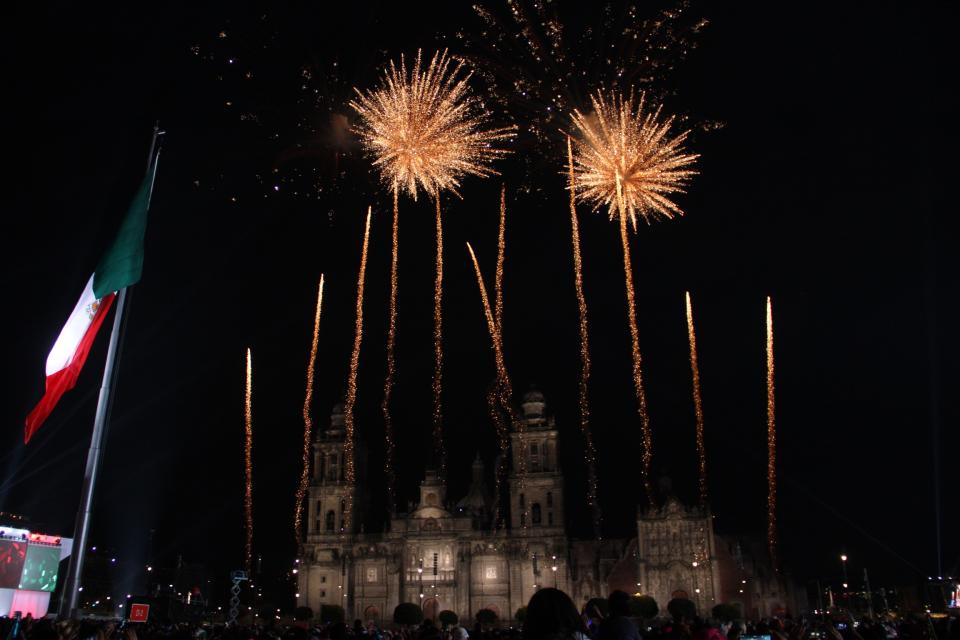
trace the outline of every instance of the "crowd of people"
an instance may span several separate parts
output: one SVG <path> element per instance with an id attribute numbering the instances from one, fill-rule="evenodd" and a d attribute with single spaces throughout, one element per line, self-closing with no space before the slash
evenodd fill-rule
<path id="1" fill-rule="evenodd" d="M 179 623 L 128 624 L 112 621 L 1 618 L 0 623 L 0 640 L 960 640 L 960 617 L 933 618 L 928 615 L 888 616 L 856 620 L 848 614 L 823 615 L 813 619 L 787 617 L 749 622 L 738 620 L 718 620 L 697 616 L 693 607 L 669 606 L 665 616 L 647 620 L 631 617 L 630 596 L 620 590 L 609 595 L 605 613 L 595 606 L 579 610 L 562 590 L 546 588 L 539 591 L 530 599 L 521 626 L 475 625 L 470 627 L 454 624 L 442 628 L 430 619 L 418 624 L 383 628 L 356 620 L 352 626 L 342 622 L 315 625 L 308 621 L 286 624 L 238 625 Z"/>

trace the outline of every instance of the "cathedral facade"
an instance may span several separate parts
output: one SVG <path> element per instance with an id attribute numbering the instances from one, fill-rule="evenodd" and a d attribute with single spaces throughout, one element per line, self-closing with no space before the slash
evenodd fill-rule
<path id="1" fill-rule="evenodd" d="M 451 502 L 437 473 L 428 470 L 420 486 L 419 502 L 405 513 L 393 513 L 384 532 L 366 533 L 356 526 L 363 508 L 362 485 L 346 483 L 344 468 L 345 425 L 341 407 L 335 408 L 329 426 L 314 443 L 313 473 L 309 493 L 307 531 L 298 562 L 298 604 L 319 612 L 322 605 L 340 605 L 348 618 L 390 625 L 394 608 L 402 602 L 419 603 L 426 617 L 435 619 L 440 611 L 450 610 L 468 622 L 482 609 L 492 610 L 502 622 L 509 622 L 539 588 L 556 587 L 567 592 L 580 607 L 593 597 L 604 597 L 613 589 L 653 595 L 663 609 L 671 597 L 688 596 L 704 612 L 718 602 L 738 600 L 730 596 L 740 585 L 723 578 L 723 558 L 708 511 L 686 508 L 673 498 L 660 509 L 643 512 L 638 518 L 637 538 L 628 540 L 572 540 L 566 531 L 564 479 L 558 464 L 558 435 L 554 419 L 547 414 L 542 393 L 533 390 L 524 396 L 519 415 L 523 428 L 511 434 L 513 452 L 507 488 L 509 520 L 506 526 L 497 526 L 495 496 L 485 485 L 483 464 L 478 457 L 472 465 L 472 483 L 465 498 Z M 524 463 L 524 473 L 519 470 L 520 455 Z"/>

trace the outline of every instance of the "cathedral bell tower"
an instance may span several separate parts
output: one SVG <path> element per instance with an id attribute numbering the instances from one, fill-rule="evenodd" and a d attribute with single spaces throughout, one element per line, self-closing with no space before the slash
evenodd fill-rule
<path id="1" fill-rule="evenodd" d="M 308 523 L 308 536 L 333 536 L 352 531 L 344 531 L 347 505 L 353 503 L 352 529 L 356 529 L 358 525 L 359 499 L 356 486 L 351 486 L 345 479 L 345 442 L 346 438 L 344 408 L 340 403 L 333 408 L 329 426 L 313 443 L 313 468 L 311 484 L 309 488 Z M 359 467 L 362 459 L 356 446 L 357 461 L 356 477 L 362 477 Z"/>
<path id="2" fill-rule="evenodd" d="M 562 534 L 564 527 L 563 479 L 558 462 L 558 434 L 553 417 L 547 417 L 544 396 L 539 390 L 533 389 L 524 394 L 519 419 L 522 424 L 522 433 L 515 429 L 511 435 L 512 443 L 512 461 L 510 479 L 510 508 L 511 528 L 516 531 L 524 530 L 543 535 Z"/>

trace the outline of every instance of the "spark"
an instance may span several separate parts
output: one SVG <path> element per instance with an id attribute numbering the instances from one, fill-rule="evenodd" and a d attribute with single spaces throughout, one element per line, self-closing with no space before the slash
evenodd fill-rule
<path id="1" fill-rule="evenodd" d="M 381 408 L 384 419 L 385 439 L 385 458 L 384 467 L 387 484 L 388 513 L 392 514 L 395 510 L 395 487 L 394 454 L 395 448 L 392 418 L 390 411 L 390 401 L 394 384 L 395 368 L 395 344 L 396 340 L 397 296 L 398 281 L 397 277 L 398 261 L 398 190 L 394 188 L 393 193 L 392 253 L 391 258 L 389 311 L 387 346 L 387 371 L 384 386 L 384 393 Z"/>
<path id="2" fill-rule="evenodd" d="M 443 360 L 442 321 L 442 304 L 443 248 L 442 221 L 439 194 L 435 197 L 436 209 L 436 268 L 434 294 L 434 370 L 432 386 L 433 396 L 433 431 L 434 451 L 439 467 L 439 474 L 442 482 L 446 485 L 446 456 L 443 438 L 442 407 L 442 382 Z"/>
<path id="3" fill-rule="evenodd" d="M 526 472 L 526 458 L 522 451 L 523 437 L 523 424 L 512 407 L 513 387 L 505 362 L 503 351 L 502 336 L 496 322 L 489 300 L 478 261 L 469 242 L 467 248 L 474 266 L 481 298 L 494 352 L 497 375 L 495 386 L 495 396 L 500 405 L 499 409 L 507 415 L 511 424 L 518 434 L 521 445 L 521 452 L 513 452 L 518 463 L 518 477 L 520 490 L 523 491 Z M 526 502 L 523 507 L 523 528 L 526 528 Z M 502 428 L 498 425 L 498 430 Z"/>
<path id="4" fill-rule="evenodd" d="M 643 381 L 627 220 L 635 227 L 638 214 L 649 222 L 659 216 L 669 218 L 683 211 L 666 196 L 683 191 L 694 170 L 685 168 L 693 163 L 698 155 L 685 153 L 682 148 L 687 132 L 674 136 L 669 135 L 673 118 L 660 119 L 660 108 L 646 112 L 642 93 L 638 104 L 630 93 L 627 98 L 612 92 L 605 98 L 600 92 L 591 98 L 595 112 L 588 117 L 575 110 L 572 119 L 581 136 L 576 145 L 574 176 L 578 199 L 598 208 L 607 205 L 611 220 L 619 219 L 633 365 L 632 373 L 639 416 L 641 420 L 643 446 L 641 476 L 650 506 L 656 505 L 651 482 L 652 436 Z"/>
<path id="5" fill-rule="evenodd" d="M 355 332 L 353 347 L 350 360 L 344 409 L 346 433 L 344 450 L 345 458 L 345 479 L 348 487 L 344 518 L 344 533 L 350 533 L 352 529 L 353 505 L 354 493 L 356 488 L 355 465 L 355 439 L 354 408 L 356 401 L 357 388 L 356 383 L 363 329 L 363 306 L 365 277 L 370 230 L 370 223 L 372 212 L 372 207 L 368 207 L 357 287 Z"/>
<path id="6" fill-rule="evenodd" d="M 503 322 L 502 318 L 503 310 L 503 299 L 502 286 L 504 269 L 505 253 L 505 217 L 506 213 L 505 190 L 505 185 L 501 185 L 498 243 L 498 250 L 495 277 L 495 295 L 494 314 L 496 324 L 502 334 L 503 328 Z"/>
<path id="7" fill-rule="evenodd" d="M 706 506 L 708 502 L 705 443 L 704 438 L 704 422 L 700 384 L 700 377 L 691 298 L 689 290 L 686 294 L 686 315 L 689 341 L 693 394 L 696 423 L 696 446 L 698 458 L 699 486 L 699 494 L 701 506 Z"/>
<path id="8" fill-rule="evenodd" d="M 356 99 L 349 103 L 361 118 L 356 130 L 364 147 L 374 158 L 373 164 L 379 171 L 384 184 L 400 187 L 416 200 L 418 188 L 435 197 L 445 189 L 456 194 L 462 178 L 468 175 L 484 177 L 497 174 L 489 164 L 508 153 L 496 145 L 514 136 L 514 127 L 486 128 L 490 118 L 479 99 L 471 93 L 469 85 L 471 73 L 466 72 L 463 61 L 454 62 L 446 51 L 435 53 L 429 64 L 423 69 L 420 50 L 409 72 L 402 55 L 398 69 L 392 60 L 376 89 L 365 92 L 356 91 Z"/>
<path id="9" fill-rule="evenodd" d="M 669 135 L 674 118 L 661 119 L 661 108 L 646 110 L 643 93 L 637 103 L 631 93 L 627 97 L 611 92 L 608 96 L 598 93 L 591 98 L 594 112 L 586 116 L 574 109 L 572 116 L 573 124 L 582 136 L 577 142 L 576 175 L 580 199 L 593 205 L 595 209 L 606 206 L 611 220 L 619 216 L 628 216 L 635 231 L 638 215 L 649 221 L 660 217 L 671 218 L 684 212 L 667 196 L 682 192 L 696 171 L 689 168 L 699 155 L 684 152 L 683 145 L 689 131 L 682 132 L 675 136 Z"/>
<path id="10" fill-rule="evenodd" d="M 304 432 L 301 475 L 296 497 L 294 524 L 296 538 L 298 542 L 303 539 L 302 522 L 302 514 L 304 502 L 309 483 L 312 435 L 312 419 L 310 414 L 312 402 L 315 367 L 318 344 L 324 281 L 324 277 L 321 273 L 318 289 L 317 301 L 314 319 L 314 326 L 306 378 L 306 390 L 303 408 Z"/>
<path id="11" fill-rule="evenodd" d="M 250 347 L 246 355 L 245 404 L 244 403 L 245 430 L 244 462 L 245 476 L 244 510 L 245 522 L 245 541 L 244 564 L 246 571 L 250 574 L 252 567 L 253 523 L 252 467 L 252 359 Z"/>
<path id="12" fill-rule="evenodd" d="M 774 568 L 777 569 L 777 537 L 776 514 L 776 442 L 775 409 L 774 364 L 773 339 L 773 320 L 771 299 L 768 295 L 766 303 L 766 349 L 767 371 L 767 435 L 768 457 L 767 465 L 768 487 L 768 528 L 767 535 L 769 550 Z"/>
<path id="13" fill-rule="evenodd" d="M 582 278 L 582 262 L 580 248 L 579 228 L 576 212 L 576 196 L 572 141 L 568 135 L 567 142 L 569 181 L 569 199 L 572 233 L 572 245 L 574 265 L 575 289 L 578 305 L 581 368 L 578 389 L 578 395 L 581 431 L 585 442 L 584 455 L 588 475 L 587 490 L 587 500 L 593 516 L 594 532 L 598 539 L 601 535 L 602 515 L 598 500 L 598 484 L 596 470 L 596 453 L 590 427 L 590 415 L 588 387 L 591 370 L 591 364 L 589 348 L 588 317 Z"/>

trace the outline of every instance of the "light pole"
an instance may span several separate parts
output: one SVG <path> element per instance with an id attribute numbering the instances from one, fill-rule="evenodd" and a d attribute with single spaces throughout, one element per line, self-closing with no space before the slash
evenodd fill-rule
<path id="1" fill-rule="evenodd" d="M 843 575 L 843 583 L 842 585 L 844 590 L 843 595 L 846 602 L 847 607 L 849 608 L 849 601 L 848 584 L 847 564 L 848 556 L 845 554 L 841 554 L 840 559 L 841 559 Z"/>

